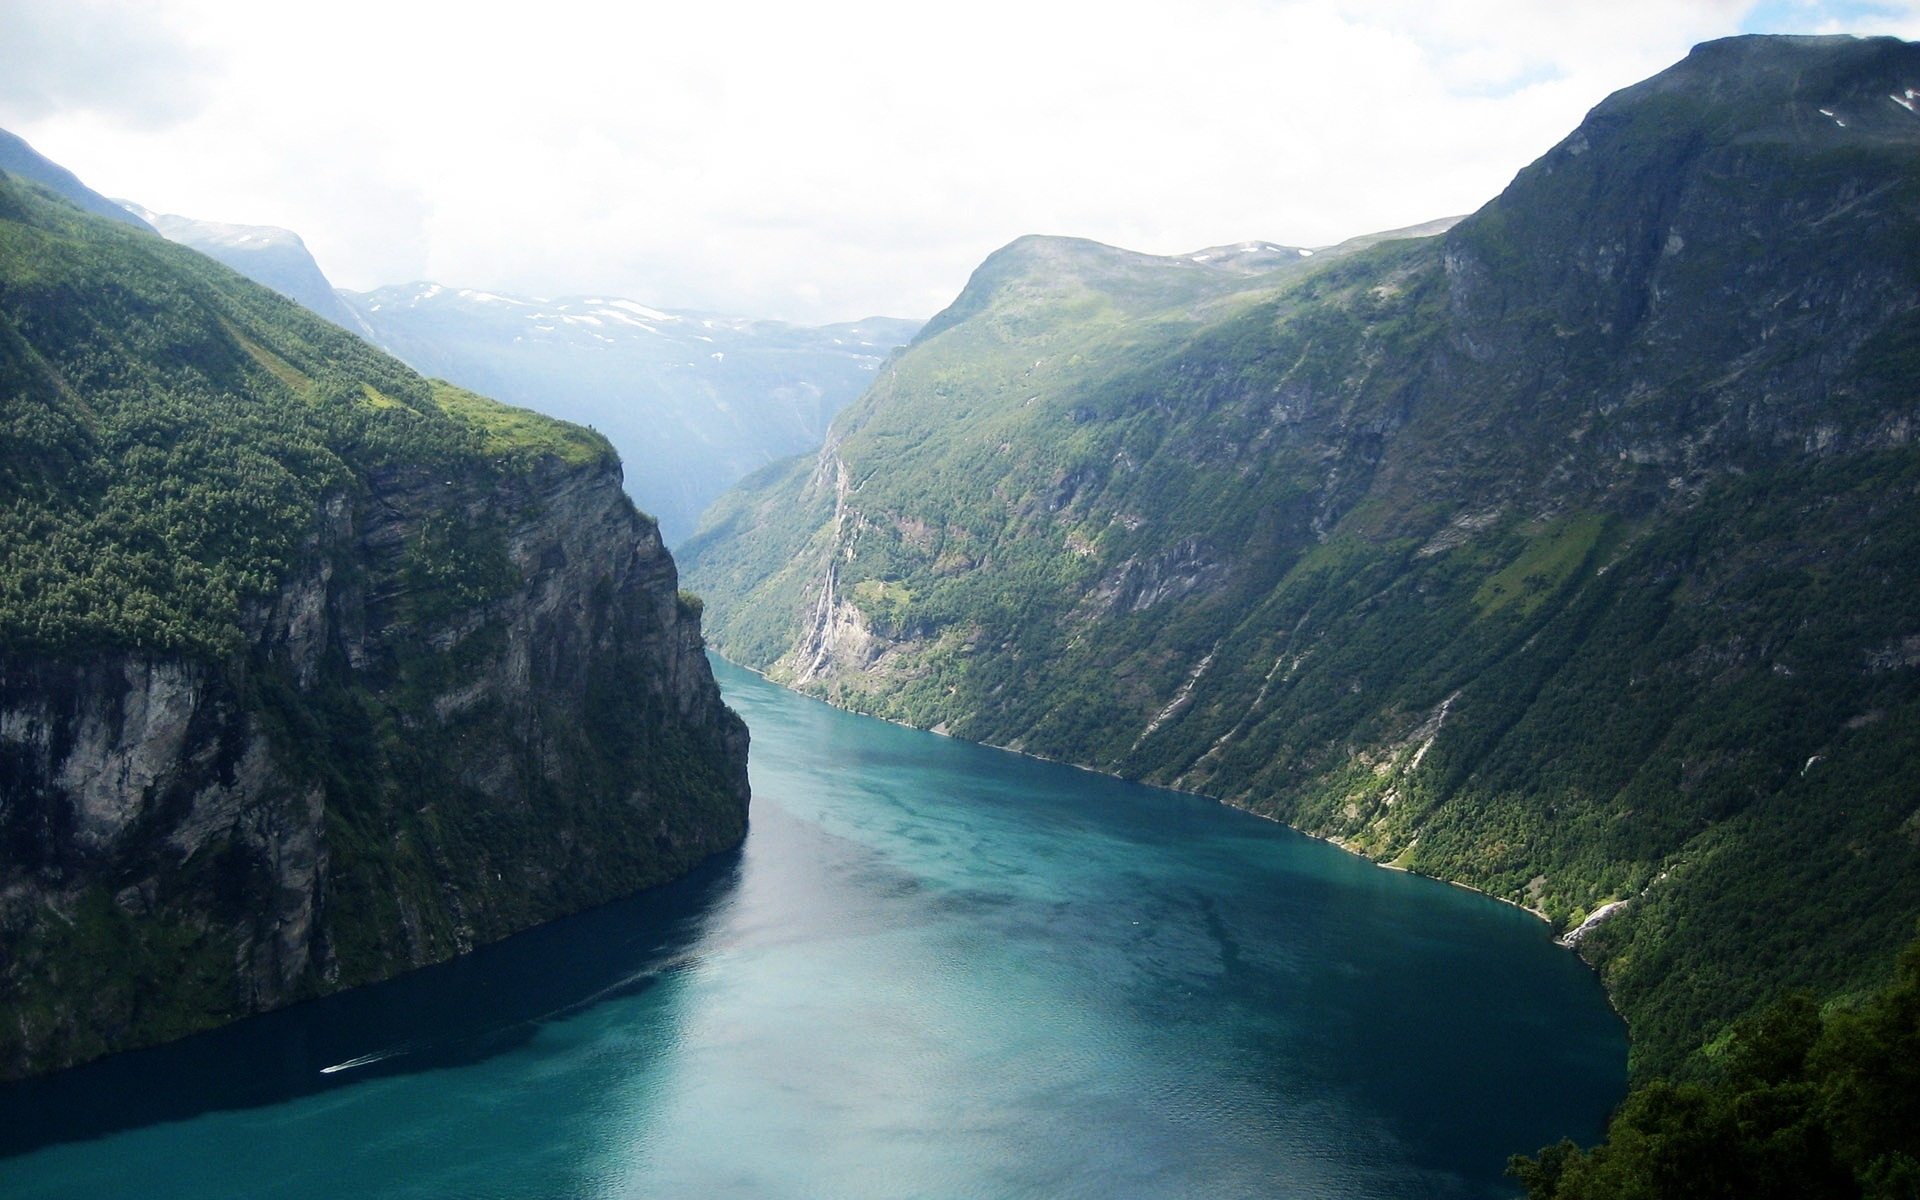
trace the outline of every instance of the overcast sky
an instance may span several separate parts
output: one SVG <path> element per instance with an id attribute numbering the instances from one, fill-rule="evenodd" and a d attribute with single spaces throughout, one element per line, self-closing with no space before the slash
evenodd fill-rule
<path id="1" fill-rule="evenodd" d="M 228 0 L 5 0 L 0 5 L 0 122 L 100 191 L 167 213 L 296 229 L 337 285 L 358 289 L 418 279 L 546 296 L 613 293 L 661 306 L 821 322 L 877 314 L 925 317 L 947 304 L 985 254 L 1024 233 L 1071 234 L 1166 255 L 1249 238 L 1312 246 L 1478 208 L 1608 93 L 1668 66 L 1701 40 L 1743 32 L 1893 33 L 1920 40 L 1920 0 L 1874 3 L 1789 0 L 1097 0 L 969 0 L 962 4 L 817 0 L 449 5 L 408 0 L 330 0 L 326 5 Z"/>

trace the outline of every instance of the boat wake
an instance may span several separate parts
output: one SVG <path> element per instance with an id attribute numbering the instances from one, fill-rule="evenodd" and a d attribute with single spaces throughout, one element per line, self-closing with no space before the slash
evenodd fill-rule
<path id="1" fill-rule="evenodd" d="M 371 1064 L 404 1053 L 401 1049 L 391 1049 L 372 1053 L 352 1058 L 320 1069 L 320 1074 L 332 1074 Z"/>

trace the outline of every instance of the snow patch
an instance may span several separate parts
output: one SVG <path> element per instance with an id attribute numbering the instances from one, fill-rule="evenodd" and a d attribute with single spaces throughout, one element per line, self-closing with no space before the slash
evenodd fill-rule
<path id="1" fill-rule="evenodd" d="M 1908 89 L 1902 94 L 1890 94 L 1888 98 L 1911 113 L 1917 113 L 1915 101 L 1920 98 L 1915 89 Z"/>
<path id="2" fill-rule="evenodd" d="M 648 321 L 669 322 L 680 320 L 679 318 L 667 313 L 627 300 L 615 300 L 607 303 L 606 307 L 624 310 Z"/>
<path id="3" fill-rule="evenodd" d="M 595 310 L 595 315 L 604 318 L 651 333 L 658 333 L 658 329 L 654 326 L 629 314 L 608 307 Z"/>

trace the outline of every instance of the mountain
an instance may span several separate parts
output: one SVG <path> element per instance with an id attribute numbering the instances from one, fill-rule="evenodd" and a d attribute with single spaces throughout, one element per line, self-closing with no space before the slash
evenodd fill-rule
<path id="1" fill-rule="evenodd" d="M 832 416 L 865 388 L 889 353 L 912 337 L 920 322 L 886 318 L 820 327 L 659 310 L 621 298 L 538 299 L 419 283 L 340 295 L 370 339 L 424 373 L 596 428 L 607 435 L 626 462 L 628 492 L 656 517 L 670 543 L 691 532 L 701 511 L 728 486 L 770 461 L 819 447 Z"/>
<path id="2" fill-rule="evenodd" d="M 722 704 L 702 648 L 697 603 L 682 593 L 657 529 L 622 493 L 618 460 L 604 437 L 422 377 L 356 338 L 195 252 L 75 209 L 41 186 L 0 174 L 0 824 L 0 1079 L 45 1071 L 397 973 L 670 878 L 742 840 L 747 815 L 746 729 Z"/>
<path id="3" fill-rule="evenodd" d="M 334 289 L 297 233 L 278 227 L 230 224 L 152 212 L 131 201 L 107 202 L 67 175 L 73 188 L 175 242 L 193 248 L 375 343 L 424 374 L 600 430 L 608 436 L 625 465 L 629 495 L 658 521 L 669 543 L 690 534 L 703 509 L 731 484 L 769 462 L 819 447 L 832 416 L 866 387 L 879 363 L 918 331 L 921 322 L 887 317 L 818 327 L 706 314 L 664 312 L 630 300 L 598 298 L 535 299 L 420 282 L 361 293 Z M 1262 251 L 1252 247 L 1219 247 L 1219 253 L 1245 257 Z M 67 173 L 47 162 L 45 176 Z"/>
<path id="4" fill-rule="evenodd" d="M 274 290 L 341 327 L 357 333 L 366 332 L 352 311 L 343 303 L 298 234 L 279 227 L 220 223 L 170 214 L 157 214 L 135 203 L 123 200 L 117 203 L 169 240 L 195 249 Z"/>
<path id="5" fill-rule="evenodd" d="M 681 555 L 723 653 L 797 687 L 860 711 L 1225 799 L 1393 865 L 1465 883 L 1542 913 L 1595 965 L 1629 1023 L 1639 1077 L 1697 1066 L 1732 1022 L 1791 987 L 1844 996 L 1881 984 L 1920 909 L 1920 471 L 1920 45 L 1842 38 L 1739 38 L 1705 44 L 1663 74 L 1612 96 L 1483 209 L 1436 236 L 1376 239 L 1341 255 L 1254 257 L 1245 273 L 1061 239 L 1024 238 L 986 260 L 964 290 L 835 422 L 819 454 L 767 467 L 718 502 Z"/>
<path id="6" fill-rule="evenodd" d="M 141 217 L 87 187 L 71 172 L 41 155 L 24 140 L 8 131 L 0 130 L 0 170 L 46 187 L 70 203 L 92 214 L 151 231 L 151 227 Z"/>

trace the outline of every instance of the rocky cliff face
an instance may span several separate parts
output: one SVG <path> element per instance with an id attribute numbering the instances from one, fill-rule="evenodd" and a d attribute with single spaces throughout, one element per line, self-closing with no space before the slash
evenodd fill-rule
<path id="1" fill-rule="evenodd" d="M 609 465 L 571 466 L 551 460 L 501 486 L 449 480 L 418 468 L 380 472 L 362 497 L 331 496 L 297 575 L 248 615 L 249 661 L 228 667 L 154 654 L 0 658 L 0 929 L 10 950 L 0 977 L 14 1020 L 0 1035 L 6 1076 L 52 1067 L 444 958 L 523 927 L 663 880 L 744 836 L 746 729 L 722 704 L 655 526 L 634 511 Z M 428 605 L 411 560 L 434 522 L 492 522 L 501 514 L 500 545 L 514 581 L 478 604 Z M 678 753 L 694 778 L 671 778 L 634 761 L 648 749 Z"/>
<path id="2" fill-rule="evenodd" d="M 433 382 L 187 250 L 88 218 L 0 175 L 0 384 L 7 415 L 0 451 L 0 1078 L 53 1069 L 416 967 L 671 878 L 741 841 L 747 820 L 746 729 L 722 704 L 704 654 L 696 606 L 683 599 L 657 527 L 626 499 L 613 451 L 598 435 Z"/>
<path id="3" fill-rule="evenodd" d="M 744 726 L 722 705 L 655 525 L 636 513 L 609 465 L 571 466 L 551 460 L 502 486 L 450 480 L 420 469 L 380 472 L 362 497 L 331 496 L 300 570 L 274 599 L 248 613 L 249 661 L 227 667 L 157 654 L 0 658 L 0 933 L 10 949 L 0 973 L 14 1027 L 0 1031 L 0 1074 L 50 1068 L 445 958 L 534 923 L 659 882 L 743 837 L 747 797 Z M 492 522 L 500 514 L 500 545 L 514 581 L 480 603 L 445 606 L 430 602 L 411 567 L 424 531 L 437 522 Z"/>

